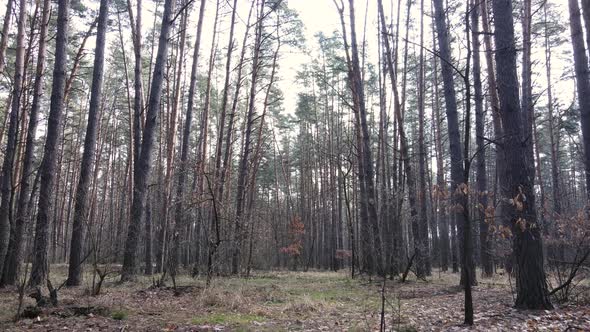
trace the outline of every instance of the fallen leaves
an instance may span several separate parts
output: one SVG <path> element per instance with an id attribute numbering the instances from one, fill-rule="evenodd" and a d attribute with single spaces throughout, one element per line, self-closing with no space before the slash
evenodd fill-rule
<path id="1" fill-rule="evenodd" d="M 351 280 L 345 273 L 317 272 L 276 272 L 256 276 L 250 279 L 216 279 L 216 285 L 209 289 L 202 288 L 202 280 L 186 279 L 182 281 L 186 289 L 180 293 L 168 288 L 152 288 L 134 285 L 128 289 L 111 284 L 106 286 L 104 294 L 96 297 L 81 295 L 82 289 L 67 289 L 63 291 L 64 304 L 60 307 L 48 309 L 35 319 L 25 319 L 18 322 L 0 321 L 0 330 L 13 331 L 31 330 L 38 331 L 175 331 L 181 332 L 246 330 L 251 331 L 379 331 L 381 306 L 381 281 L 362 279 Z M 463 326 L 463 293 L 458 284 L 458 274 L 434 273 L 427 282 L 413 280 L 403 284 L 387 281 L 385 291 L 385 323 L 387 330 L 424 331 L 590 331 L 590 305 L 566 305 L 551 311 L 525 311 L 513 309 L 509 286 L 501 276 L 482 280 L 473 289 L 475 309 L 475 325 L 471 327 Z M 129 312 L 124 320 L 115 320 L 101 308 Z M 0 301 L 11 298 L 12 293 L 0 292 Z"/>

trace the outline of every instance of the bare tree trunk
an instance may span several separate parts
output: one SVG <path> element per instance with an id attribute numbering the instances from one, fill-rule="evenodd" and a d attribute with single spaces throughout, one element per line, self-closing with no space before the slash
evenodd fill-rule
<path id="1" fill-rule="evenodd" d="M 219 191 L 218 196 L 220 200 L 223 200 L 223 196 L 227 178 L 229 174 L 231 162 L 230 158 L 231 158 L 233 130 L 236 112 L 238 104 L 240 91 L 242 86 L 243 70 L 247 46 L 247 42 L 251 26 L 250 22 L 253 10 L 255 6 L 255 2 L 252 2 L 250 8 L 245 31 L 243 36 L 241 53 L 237 68 L 238 71 L 236 81 L 236 88 L 235 88 L 231 111 L 229 117 L 227 132 L 225 136 L 225 144 L 223 158 L 223 162 L 221 169 L 220 177 L 218 180 Z"/>
<path id="2" fill-rule="evenodd" d="M 468 222 L 466 213 L 467 205 L 467 194 L 468 188 L 465 177 L 464 158 L 461 148 L 461 135 L 459 129 L 457 106 L 454 84 L 454 78 L 449 37 L 448 36 L 447 24 L 442 0 L 434 0 L 435 20 L 438 36 L 439 53 L 441 60 L 441 64 L 448 128 L 449 144 L 449 148 L 451 160 L 451 195 L 454 208 L 451 210 L 455 215 L 455 221 L 458 226 L 459 235 L 457 240 L 462 237 L 464 226 Z M 469 279 L 475 285 L 475 272 L 472 254 L 467 259 L 467 264 L 471 274 Z M 463 275 L 462 273 L 462 282 L 464 282 Z"/>
<path id="3" fill-rule="evenodd" d="M 170 218 L 170 206 L 172 198 L 171 189 L 172 191 L 172 181 L 174 166 L 175 143 L 176 137 L 178 112 L 182 80 L 182 70 L 184 59 L 184 51 L 186 36 L 188 14 L 186 10 L 181 14 L 180 37 L 178 53 L 178 59 L 176 65 L 176 77 L 174 83 L 174 92 L 172 104 L 172 111 L 170 115 L 170 119 L 167 132 L 166 147 L 166 172 L 164 182 L 164 196 L 162 216 L 164 220 L 160 241 L 163 243 L 162 249 L 165 249 L 165 241 L 167 237 L 168 226 Z M 177 264 L 169 260 L 168 264 L 170 275 L 175 277 Z M 165 254 L 166 250 L 162 250 L 162 257 L 158 257 L 160 266 L 164 266 Z M 173 242 L 178 241 L 178 237 L 175 232 Z"/>
<path id="4" fill-rule="evenodd" d="M 224 138 L 225 124 L 226 120 L 228 103 L 231 78 L 231 64 L 232 56 L 235 44 L 234 39 L 235 22 L 237 11 L 237 0 L 233 1 L 230 25 L 230 29 L 226 56 L 225 73 L 225 79 L 221 102 L 221 112 L 219 120 L 216 149 L 215 154 L 214 183 L 213 185 L 214 189 L 213 198 L 222 201 L 223 188 L 225 171 L 222 167 L 222 155 Z M 211 224 L 217 230 L 219 226 L 218 223 L 220 220 L 216 210 L 215 213 L 211 215 Z M 233 125 L 233 112 L 230 119 L 232 123 L 228 129 L 227 137 L 231 137 L 231 132 Z M 219 238 L 217 237 L 212 249 L 216 251 L 219 244 Z M 238 91 L 241 82 L 236 82 L 236 91 Z M 245 28 L 249 30 L 249 26 Z"/>
<path id="5" fill-rule="evenodd" d="M 152 222 L 152 208 L 150 194 L 148 193 L 147 195 L 145 211 L 146 211 L 145 220 L 145 254 L 144 258 L 145 264 L 144 274 L 149 276 L 153 274 L 152 251 L 153 251 L 152 246 L 152 232 L 153 234 L 152 227 L 153 223 Z"/>
<path id="6" fill-rule="evenodd" d="M 178 181 L 176 189 L 176 210 L 174 232 L 175 240 L 173 243 L 171 254 L 171 271 L 175 271 L 177 267 L 180 253 L 180 242 L 179 235 L 183 232 L 186 227 L 186 219 L 184 208 L 184 190 L 186 175 L 189 169 L 188 164 L 189 141 L 190 139 L 196 85 L 198 72 L 198 65 L 201 37 L 206 0 L 201 0 L 196 35 L 196 40 L 193 52 L 193 61 L 191 69 L 187 106 L 180 152 L 180 157 L 178 175 Z M 188 242 L 188 236 L 183 239 Z"/>
<path id="7" fill-rule="evenodd" d="M 151 87 L 146 118 L 146 122 L 143 134 L 141 149 L 134 176 L 134 191 L 132 207 L 132 218 L 129 224 L 121 278 L 122 281 L 129 281 L 133 279 L 136 273 L 136 255 L 139 236 L 139 230 L 142 219 L 151 167 L 154 138 L 158 118 L 166 58 L 168 53 L 169 35 L 173 23 L 172 18 L 175 0 L 166 0 L 165 2 L 155 66 Z"/>
<path id="8" fill-rule="evenodd" d="M 132 137 L 133 155 L 133 166 L 134 174 L 141 147 L 142 114 L 144 109 L 143 96 L 142 73 L 142 55 L 141 57 L 142 43 L 141 27 L 142 21 L 142 0 L 137 0 L 136 6 L 137 8 L 137 15 L 134 23 L 132 7 L 129 0 L 127 0 L 128 13 L 130 18 L 130 25 L 132 30 L 135 60 L 134 75 L 134 92 Z M 134 177 L 130 177 L 132 182 Z M 131 196 L 129 200 L 133 200 Z"/>
<path id="9" fill-rule="evenodd" d="M 590 0 L 581 0 L 581 3 L 583 12 L 583 16 L 584 24 L 586 28 L 590 27 Z M 590 52 L 590 30 L 589 32 L 587 28 L 586 30 L 586 36 L 585 34 L 586 40 L 586 47 L 588 47 Z M 546 10 L 546 4 L 545 6 L 545 12 Z"/>
<path id="10" fill-rule="evenodd" d="M 480 53 L 479 28 L 480 3 L 472 0 L 471 19 L 473 28 L 470 30 L 472 31 L 473 73 L 475 108 L 476 142 L 477 149 L 476 154 L 476 182 L 478 202 L 477 207 L 480 231 L 480 253 L 483 277 L 491 277 L 493 273 L 493 268 L 488 230 L 488 221 L 486 218 L 486 210 L 488 206 L 488 193 L 487 180 L 486 157 L 486 148 L 484 140 L 485 136 L 484 128 L 485 118 L 485 112 L 483 104 L 483 98 L 481 76 Z"/>
<path id="11" fill-rule="evenodd" d="M 581 124 L 583 141 L 587 199 L 590 200 L 590 82 L 588 64 L 588 58 L 584 43 L 582 26 L 581 22 L 579 5 L 577 0 L 568 0 L 570 17 L 570 25 L 573 49 L 574 53 L 574 61 L 576 78 L 578 103 L 581 115 Z"/>
<path id="12" fill-rule="evenodd" d="M 29 189 L 30 185 L 30 176 L 32 171 L 34 160 L 35 138 L 38 121 L 38 117 L 43 84 L 43 76 L 45 65 L 47 29 L 51 5 L 50 0 L 43 0 L 43 10 L 40 25 L 38 53 L 35 76 L 33 91 L 33 99 L 29 117 L 23 162 L 20 181 L 20 191 L 17 203 L 14 228 L 8 247 L 2 278 L 0 285 L 12 285 L 16 283 L 20 271 L 23 249 L 23 237 L 26 229 L 26 225 L 30 215 L 27 205 L 29 197 L 32 193 Z"/>
<path id="13" fill-rule="evenodd" d="M 248 205 L 246 208 L 246 220 L 250 225 L 249 253 L 248 254 L 246 278 L 250 275 L 252 257 L 253 245 L 254 241 L 253 238 L 254 222 L 252 219 L 252 215 L 256 199 L 254 195 L 256 192 L 256 188 L 257 174 L 263 153 L 263 143 L 266 115 L 269 105 L 269 100 L 275 81 L 275 77 L 277 69 L 277 62 L 280 49 L 282 45 L 280 37 L 280 19 L 277 18 L 275 35 L 276 33 L 276 41 L 277 45 L 272 57 L 271 71 L 268 85 L 266 89 L 265 98 L 263 104 L 263 110 L 261 115 L 253 157 L 253 169 L 250 176 L 250 181 L 248 193 Z"/>
<path id="14" fill-rule="evenodd" d="M 392 58 L 390 43 L 387 30 L 385 28 L 385 17 L 383 7 L 382 0 L 378 1 L 380 19 L 382 23 L 380 28 L 384 29 L 380 33 L 384 42 L 385 50 L 385 57 L 388 63 L 388 69 L 394 96 L 393 104 L 398 133 L 400 138 L 400 154 L 403 161 L 404 171 L 406 175 L 408 191 L 408 199 L 410 207 L 410 222 L 412 226 L 412 232 L 417 239 L 418 234 L 418 218 L 417 199 L 415 190 L 416 186 L 416 182 L 409 156 L 409 152 L 408 143 L 403 124 L 402 108 L 400 102 L 397 84 L 397 75 L 394 69 L 395 67 Z M 419 246 L 414 247 L 417 256 L 424 255 Z M 403 248 L 402 242 L 397 245 L 399 249 Z M 402 208 L 398 205 L 398 213 Z M 402 227 L 397 230 L 401 233 Z"/>
<path id="15" fill-rule="evenodd" d="M 0 186 L 1 199 L 0 200 L 0 271 L 3 271 L 6 254 L 8 249 L 13 215 L 12 204 L 14 194 L 13 183 L 13 173 L 17 144 L 18 126 L 19 114 L 21 111 L 21 101 L 23 89 L 23 83 L 25 52 L 25 36 L 26 0 L 20 0 L 18 23 L 17 41 L 15 67 L 11 103 L 11 109 L 9 117 L 7 144 L 2 169 L 2 176 Z M 24 99 L 22 104 L 24 106 Z"/>
<path id="16" fill-rule="evenodd" d="M 90 102 L 88 113 L 88 120 L 84 145 L 84 150 L 81 163 L 79 180 L 76 192 L 69 264 L 68 277 L 65 285 L 72 286 L 79 286 L 82 281 L 83 248 L 85 227 L 87 212 L 87 192 L 90 182 L 96 148 L 96 139 L 102 92 L 104 65 L 104 57 L 109 4 L 107 0 L 101 0 L 99 11 L 97 33 Z"/>
<path id="17" fill-rule="evenodd" d="M 231 64 L 231 59 L 234 47 L 234 36 L 235 20 L 237 9 L 237 0 L 234 0 L 233 2 L 230 26 L 229 38 L 226 56 L 225 73 L 225 79 L 222 96 L 221 105 L 221 113 L 219 121 L 219 128 L 217 138 L 217 142 L 215 158 L 215 171 L 216 187 L 220 184 L 217 180 L 221 177 L 222 148 L 224 136 L 226 113 L 227 115 L 227 108 L 230 84 Z"/>
<path id="18" fill-rule="evenodd" d="M 494 198 L 494 204 L 499 196 L 498 189 L 498 185 L 502 178 L 504 164 L 499 151 L 504 136 L 500 116 L 500 111 L 496 79 L 495 65 L 493 59 L 494 50 L 492 45 L 491 36 L 493 35 L 491 32 L 488 11 L 488 0 L 484 0 L 481 4 L 481 10 L 483 34 L 484 40 L 488 90 L 494 131 L 494 138 L 496 142 L 495 149 L 495 172 L 493 188 Z"/>
<path id="19" fill-rule="evenodd" d="M 241 257 L 242 218 L 244 210 L 244 204 L 246 187 L 250 157 L 251 134 L 254 120 L 255 102 L 260 65 L 260 57 L 262 32 L 263 28 L 265 0 L 261 0 L 256 29 L 256 38 L 254 44 L 250 92 L 248 109 L 246 119 L 246 124 L 244 140 L 244 145 L 240 162 L 236 195 L 236 214 L 234 224 L 234 241 L 232 251 L 231 274 L 239 274 L 239 269 Z"/>
<path id="20" fill-rule="evenodd" d="M 220 1 L 216 1 L 215 19 L 213 29 L 213 35 L 209 58 L 209 64 L 205 92 L 204 108 L 201 114 L 200 132 L 197 143 L 196 168 L 196 192 L 199 197 L 205 197 L 206 190 L 204 186 L 207 182 L 207 190 L 215 201 L 215 193 L 210 185 L 209 179 L 206 173 L 206 166 L 208 153 L 209 123 L 209 115 L 211 107 L 211 89 L 216 58 L 217 45 L 217 41 Z M 211 221 L 210 233 L 214 233 L 215 239 L 207 242 L 209 250 L 208 252 L 207 283 L 208 285 L 212 276 L 213 261 L 216 257 L 216 252 L 220 242 L 219 223 L 217 212 L 215 204 L 212 204 L 214 211 Z M 206 219 L 208 211 L 205 212 L 204 209 L 199 209 L 197 217 L 199 223 Z"/>
<path id="21" fill-rule="evenodd" d="M 440 267 L 442 271 L 447 271 L 449 266 L 450 256 L 449 219 L 444 206 L 447 189 L 445 177 L 442 138 L 442 119 L 440 113 L 438 59 L 435 55 L 433 59 L 434 65 L 433 71 L 434 81 L 433 87 L 434 89 L 434 106 L 433 115 L 435 122 L 435 145 L 437 165 L 437 189 L 435 192 L 435 199 L 438 210 L 437 217 L 440 230 Z M 435 29 L 434 24 L 432 27 L 432 41 L 435 52 L 437 52 Z M 431 16 L 434 16 L 432 8 L 431 10 Z"/>
<path id="22" fill-rule="evenodd" d="M 475 264 L 473 261 L 473 243 L 472 228 L 469 209 L 469 191 L 468 187 L 469 181 L 471 161 L 468 157 L 470 153 L 471 123 L 471 92 L 470 71 L 472 51 L 470 37 L 470 31 L 474 31 L 478 29 L 470 24 L 470 13 L 473 7 L 467 2 L 464 18 L 467 50 L 466 59 L 466 63 L 463 76 L 463 81 L 465 88 L 464 103 L 465 107 L 464 128 L 464 141 L 463 156 L 465 156 L 464 163 L 463 183 L 467 188 L 453 194 L 459 196 L 457 199 L 461 205 L 461 211 L 463 215 L 462 260 L 462 269 L 461 277 L 464 288 L 464 324 L 469 325 L 474 325 L 474 314 L 472 294 L 472 284 L 476 284 Z"/>
<path id="23" fill-rule="evenodd" d="M 516 67 L 516 56 L 514 27 L 511 1 L 503 0 L 493 0 L 493 8 L 495 19 L 496 65 L 498 76 L 498 92 L 500 104 L 500 110 L 505 138 L 501 155 L 505 167 L 502 186 L 502 212 L 506 217 L 506 221 L 511 225 L 514 236 L 513 248 L 516 265 L 516 282 L 517 296 L 515 306 L 519 308 L 530 309 L 548 309 L 553 308 L 549 300 L 543 262 L 542 240 L 537 220 L 533 184 L 534 170 L 522 156 L 526 155 L 526 146 L 523 135 L 522 111 L 520 107 Z"/>
<path id="24" fill-rule="evenodd" d="M 12 13 L 12 8 L 15 0 L 8 0 L 6 6 L 6 10 L 4 18 L 2 30 L 2 34 L 0 38 L 0 76 L 4 72 L 5 64 L 5 54 L 8 42 L 8 37 L 10 28 L 10 24 Z"/>
<path id="25" fill-rule="evenodd" d="M 522 25 L 523 44 L 522 61 L 522 80 L 521 84 L 522 98 L 521 103 L 522 107 L 523 125 L 523 131 L 526 147 L 526 156 L 529 160 L 528 163 L 533 166 L 535 162 L 533 147 L 533 125 L 534 109 L 532 91 L 532 74 L 531 51 L 532 42 L 531 41 L 531 23 L 532 17 L 531 0 L 523 0 Z M 543 219 L 543 214 L 541 210 L 540 215 L 542 221 Z"/>
<path id="26" fill-rule="evenodd" d="M 418 111 L 419 127 L 418 132 L 419 168 L 419 195 L 420 207 L 418 227 L 418 236 L 413 240 L 419 242 L 414 246 L 419 246 L 420 250 L 423 254 L 418 256 L 416 268 L 418 276 L 431 275 L 431 268 L 430 255 L 428 241 L 428 226 L 426 178 L 426 148 L 424 142 L 424 123 L 425 119 L 424 108 L 425 99 L 424 66 L 424 20 L 425 16 L 424 9 L 424 0 L 420 0 L 420 7 L 421 15 L 420 24 L 420 37 L 419 60 L 418 87 Z"/>
<path id="27" fill-rule="evenodd" d="M 48 235 L 50 216 L 53 205 L 52 195 L 54 188 L 55 171 L 58 154 L 56 150 L 61 133 L 62 115 L 64 108 L 64 104 L 66 77 L 66 69 L 68 34 L 68 22 L 69 0 L 58 0 L 58 8 L 56 46 L 51 98 L 46 140 L 44 149 L 44 153 L 40 168 L 41 180 L 39 194 L 37 219 L 33 255 L 33 261 L 29 285 L 35 286 L 44 282 L 49 270 L 47 259 L 48 243 Z"/>
<path id="28" fill-rule="evenodd" d="M 367 115 L 365 100 L 364 83 L 362 77 L 359 59 L 355 23 L 355 19 L 354 0 L 349 0 L 350 27 L 351 45 L 351 87 L 353 91 L 353 101 L 356 101 L 357 106 L 357 110 L 359 114 L 362 137 L 362 149 L 364 178 L 366 185 L 366 196 L 368 215 L 368 225 L 372 234 L 372 247 L 374 254 L 376 272 L 384 276 L 381 237 L 378 221 L 377 208 L 377 203 L 375 195 L 373 159 L 371 149 L 370 135 L 368 130 Z"/>
<path id="29" fill-rule="evenodd" d="M 558 215 L 562 214 L 561 203 L 561 195 L 559 175 L 559 154 L 556 134 L 557 134 L 559 130 L 556 126 L 554 117 L 553 100 L 552 75 L 551 72 L 551 47 L 549 39 L 549 30 L 547 26 L 547 6 L 545 3 L 544 8 L 544 32 L 546 75 L 548 84 L 547 89 L 547 93 L 548 103 L 547 103 L 549 126 L 549 132 L 551 148 L 551 163 L 552 185 L 553 212 Z M 548 232 L 549 225 L 545 225 L 544 230 Z M 590 1 L 582 0 L 583 5 L 587 1 L 589 5 Z M 544 202 L 541 202 L 541 206 L 544 210 Z M 584 16 L 586 19 L 586 9 L 584 12 Z"/>

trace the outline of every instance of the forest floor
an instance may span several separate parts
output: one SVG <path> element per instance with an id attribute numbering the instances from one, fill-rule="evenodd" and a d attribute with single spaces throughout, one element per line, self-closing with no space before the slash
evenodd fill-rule
<path id="1" fill-rule="evenodd" d="M 257 272 L 250 278 L 215 278 L 209 288 L 201 278 L 178 277 L 176 291 L 171 287 L 153 287 L 153 278 L 143 277 L 135 283 L 118 284 L 114 278 L 105 282 L 101 294 L 97 296 L 88 295 L 92 278 L 87 276 L 85 286 L 59 290 L 59 306 L 45 308 L 38 317 L 12 322 L 18 306 L 18 291 L 14 288 L 0 289 L 0 330 L 7 331 L 223 331 L 379 331 L 383 282 L 364 278 L 351 279 L 344 270 L 339 273 L 331 272 Z M 385 287 L 385 323 L 388 331 L 460 331 L 464 330 L 487 331 L 590 331 L 590 287 L 578 293 L 582 295 L 575 304 L 564 304 L 551 311 L 520 311 L 512 308 L 511 288 L 507 278 L 499 275 L 491 279 L 480 280 L 474 288 L 475 325 L 472 329 L 462 326 L 463 294 L 458 285 L 458 274 L 436 272 L 426 281 L 409 280 L 406 284 L 387 280 Z M 65 277 L 65 266 L 52 267 L 53 284 L 58 286 Z M 32 305 L 35 301 L 25 295 L 24 305 Z"/>

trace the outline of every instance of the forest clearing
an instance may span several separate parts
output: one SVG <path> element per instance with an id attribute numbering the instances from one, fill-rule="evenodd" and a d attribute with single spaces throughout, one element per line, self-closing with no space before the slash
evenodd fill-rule
<path id="1" fill-rule="evenodd" d="M 352 278 L 345 272 L 271 272 L 255 273 L 249 278 L 217 278 L 208 289 L 203 280 L 184 277 L 178 278 L 176 291 L 172 285 L 155 287 L 152 278 L 144 277 L 136 283 L 123 285 L 107 280 L 100 295 L 91 296 L 91 284 L 59 291 L 59 306 L 47 307 L 39 317 L 23 319 L 16 323 L 12 322 L 18 306 L 14 290 L 0 290 L 0 329 L 8 331 L 206 331 L 380 331 L 382 297 L 384 293 L 385 331 L 585 331 L 590 330 L 590 284 L 580 285 L 574 302 L 550 311 L 542 310 L 520 311 L 513 308 L 510 286 L 506 277 L 499 275 L 481 282 L 474 288 L 475 326 L 470 328 L 462 325 L 462 289 L 458 285 L 458 274 L 436 272 L 427 282 L 410 278 L 404 283 L 387 280 L 383 291 L 382 279 Z M 62 282 L 65 278 L 65 266 L 57 266 L 54 283 Z M 34 300 L 28 299 L 25 303 L 33 306 Z"/>

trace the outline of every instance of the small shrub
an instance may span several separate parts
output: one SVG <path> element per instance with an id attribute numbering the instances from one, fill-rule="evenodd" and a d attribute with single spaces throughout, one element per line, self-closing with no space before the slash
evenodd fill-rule
<path id="1" fill-rule="evenodd" d="M 127 312 L 122 310 L 116 310 L 118 311 L 113 311 L 111 315 L 111 318 L 117 320 L 125 320 L 128 316 Z"/>
<path id="2" fill-rule="evenodd" d="M 42 315 L 42 310 L 37 306 L 33 306 L 29 305 L 25 307 L 21 315 L 21 317 L 26 318 L 33 319 L 41 315 Z"/>

